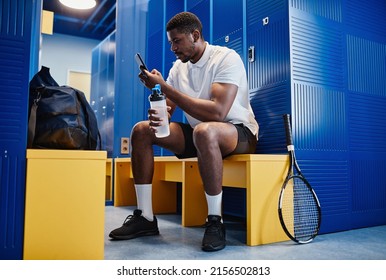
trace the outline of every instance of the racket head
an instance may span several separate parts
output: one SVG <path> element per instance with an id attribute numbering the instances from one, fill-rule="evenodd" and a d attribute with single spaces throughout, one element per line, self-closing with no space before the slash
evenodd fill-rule
<path id="1" fill-rule="evenodd" d="M 300 174 L 298 175 L 292 175 L 287 177 L 280 192 L 278 212 L 279 212 L 279 218 L 282 226 L 285 232 L 290 239 L 298 243 L 303 244 L 311 242 L 315 238 L 319 231 L 321 222 L 321 210 L 318 198 L 307 180 Z"/>

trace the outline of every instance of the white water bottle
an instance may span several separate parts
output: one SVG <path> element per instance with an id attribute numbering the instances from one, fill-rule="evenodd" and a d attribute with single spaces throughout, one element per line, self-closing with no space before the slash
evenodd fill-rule
<path id="1" fill-rule="evenodd" d="M 160 126 L 154 128 L 158 131 L 155 133 L 156 137 L 160 138 L 169 136 L 170 132 L 169 127 L 168 113 L 167 111 L 166 96 L 161 92 L 161 88 L 159 84 L 156 84 L 154 88 L 152 89 L 152 93 L 149 97 L 150 105 L 152 109 L 156 109 L 158 114 L 154 115 L 158 117 L 163 120 L 161 121 Z"/>

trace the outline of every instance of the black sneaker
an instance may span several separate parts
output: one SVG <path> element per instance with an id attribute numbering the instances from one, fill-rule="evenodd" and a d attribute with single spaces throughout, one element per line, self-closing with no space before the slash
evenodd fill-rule
<path id="1" fill-rule="evenodd" d="M 121 227 L 114 230 L 109 234 L 109 237 L 116 240 L 126 240 L 131 239 L 142 236 L 156 235 L 160 234 L 159 233 L 156 216 L 151 222 L 142 216 L 142 210 L 136 209 L 133 214 L 128 216 Z"/>
<path id="2" fill-rule="evenodd" d="M 213 215 L 209 215 L 205 226 L 206 228 L 203 239 L 202 244 L 202 250 L 210 252 L 211 251 L 216 251 L 220 250 L 224 248 L 226 244 L 225 233 L 225 227 L 223 223 L 221 221 L 221 216 Z"/>

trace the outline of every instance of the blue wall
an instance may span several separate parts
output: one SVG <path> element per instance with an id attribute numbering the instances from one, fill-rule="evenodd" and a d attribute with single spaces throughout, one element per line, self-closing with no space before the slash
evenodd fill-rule
<path id="1" fill-rule="evenodd" d="M 124 101 L 115 113 L 115 122 L 119 118 L 120 124 L 114 126 L 116 138 L 127 136 L 135 120 L 146 119 L 147 99 L 148 92 L 139 84 L 136 76 L 137 70 L 133 57 L 138 50 L 144 53 L 149 68 L 158 68 L 166 78 L 174 58 L 166 39 L 165 24 L 175 13 L 186 10 L 196 13 L 203 21 L 205 39 L 214 44 L 225 45 L 234 49 L 241 55 L 247 68 L 251 103 L 260 126 L 258 153 L 286 153 L 285 134 L 281 114 L 291 113 L 295 146 L 300 166 L 316 190 L 322 206 L 323 218 L 321 232 L 330 232 L 374 225 L 386 224 L 386 181 L 381 177 L 386 167 L 385 117 L 386 89 L 386 2 L 382 0 L 328 0 L 324 1 L 302 0 L 240 0 L 236 1 L 208 0 L 162 1 L 161 0 L 132 1 L 147 7 L 141 11 L 135 5 L 118 8 L 118 18 L 131 17 L 131 24 L 147 23 L 147 28 L 138 32 L 122 24 L 117 25 L 119 33 L 121 25 L 127 37 L 119 42 L 117 37 L 117 61 L 116 72 L 127 79 L 117 78 L 114 83 L 138 99 Z M 236 214 L 244 211 L 240 201 L 244 199 L 244 193 L 233 193 L 226 210 Z M 255 62 L 248 61 L 248 49 L 254 46 Z M 126 93 L 116 88 L 115 106 L 118 96 L 126 96 Z M 116 139 L 113 154 L 120 157 L 119 148 Z M 168 153 L 155 147 L 156 154 L 164 155 Z M 183 121 L 182 113 L 174 118 Z M 126 58 L 127 67 L 122 62 L 122 57 Z M 120 48 L 119 44 L 125 44 L 125 48 Z M 139 49 L 139 41 L 144 44 Z"/>
<path id="2" fill-rule="evenodd" d="M 98 45 L 101 41 L 55 33 L 52 35 L 42 34 L 41 55 L 40 64 L 50 68 L 50 72 L 52 76 L 57 82 L 60 85 L 68 85 L 68 73 L 70 70 L 84 73 L 91 73 L 91 67 L 92 57 L 91 53 L 93 48 Z"/>

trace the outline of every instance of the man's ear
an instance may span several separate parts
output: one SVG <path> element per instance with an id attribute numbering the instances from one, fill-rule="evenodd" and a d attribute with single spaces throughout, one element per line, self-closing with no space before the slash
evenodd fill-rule
<path id="1" fill-rule="evenodd" d="M 200 36 L 200 32 L 198 30 L 194 30 L 192 34 L 193 36 L 194 42 L 197 42 L 199 40 Z"/>

